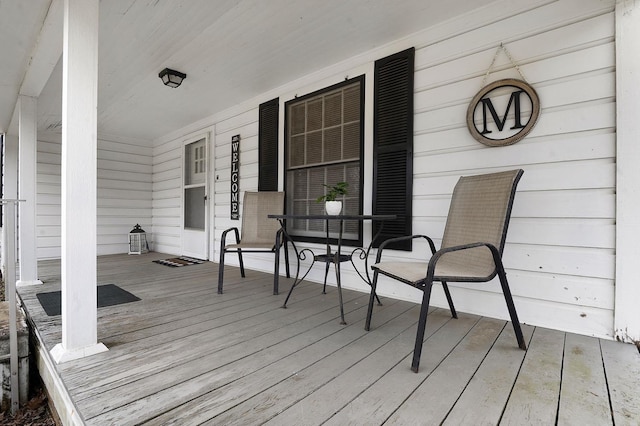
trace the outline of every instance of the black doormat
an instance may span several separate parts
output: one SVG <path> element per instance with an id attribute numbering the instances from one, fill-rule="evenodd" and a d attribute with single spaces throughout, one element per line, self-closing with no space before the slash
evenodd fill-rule
<path id="1" fill-rule="evenodd" d="M 125 290 L 113 284 L 107 284 L 97 286 L 97 308 L 133 302 L 141 300 L 141 299 Z M 61 291 L 53 291 L 55 292 L 37 293 L 36 295 L 41 305 L 48 316 L 61 315 Z"/>
<path id="2" fill-rule="evenodd" d="M 168 258 L 170 259 L 154 260 L 153 262 L 163 265 L 173 267 L 178 267 L 204 263 L 204 261 L 202 260 L 185 256 L 179 256 L 181 257 Z"/>

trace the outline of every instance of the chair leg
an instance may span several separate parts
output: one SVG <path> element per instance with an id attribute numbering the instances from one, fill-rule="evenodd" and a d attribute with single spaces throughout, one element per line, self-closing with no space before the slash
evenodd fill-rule
<path id="1" fill-rule="evenodd" d="M 245 278 L 245 273 L 243 261 L 242 251 L 243 250 L 239 249 L 237 251 L 239 259 L 239 263 L 241 274 L 242 277 Z"/>
<path id="2" fill-rule="evenodd" d="M 223 294 L 223 285 L 224 267 L 224 263 L 225 251 L 224 247 L 222 247 L 220 253 L 219 271 L 218 278 L 218 291 L 217 289 L 218 294 Z"/>
<path id="3" fill-rule="evenodd" d="M 457 319 L 457 313 L 454 306 L 453 302 L 448 286 L 446 282 L 442 281 L 441 283 L 443 287 L 448 304 L 453 318 Z"/>
<path id="4" fill-rule="evenodd" d="M 523 335 L 510 289 L 507 280 L 505 271 L 503 266 L 501 262 L 497 262 L 497 266 L 498 274 L 505 299 L 519 347 L 524 350 L 528 349 L 527 348 Z"/>
<path id="5" fill-rule="evenodd" d="M 423 297 L 418 325 L 411 369 L 416 373 L 418 372 L 425 331 L 426 330 L 427 316 L 429 307 L 430 295 L 433 282 L 427 282 L 423 291 Z"/>
<path id="6" fill-rule="evenodd" d="M 291 278 L 290 272 L 289 255 L 288 250 L 288 246 L 287 241 L 285 236 L 284 243 L 284 250 L 285 260 L 286 272 L 286 276 L 287 278 Z"/>
<path id="7" fill-rule="evenodd" d="M 278 296 L 279 292 L 279 272 L 280 252 L 279 248 L 276 248 L 275 252 L 274 279 L 274 283 L 273 294 Z"/>
<path id="8" fill-rule="evenodd" d="M 368 308 L 366 321 L 365 326 L 365 330 L 369 332 L 371 321 L 374 302 L 377 296 L 376 293 L 376 289 L 378 277 L 378 271 L 374 269 L 373 281 L 372 279 L 370 298 Z"/>

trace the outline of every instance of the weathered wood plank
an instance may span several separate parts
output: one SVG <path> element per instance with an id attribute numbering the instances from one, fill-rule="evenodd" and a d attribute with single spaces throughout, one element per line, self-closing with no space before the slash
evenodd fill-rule
<path id="1" fill-rule="evenodd" d="M 505 406 L 509 398 L 509 394 L 517 377 L 526 353 L 518 347 L 512 324 L 508 322 L 503 331 L 483 361 L 451 411 L 443 424 L 448 425 L 472 424 L 479 425 L 496 425 L 499 421 Z M 530 341 L 533 331 L 532 327 L 524 326 L 522 330 L 526 342 Z"/>
<path id="2" fill-rule="evenodd" d="M 148 356 L 144 354 L 144 364 L 138 364 L 135 359 L 127 360 L 133 367 L 124 372 L 120 370 L 121 362 L 110 363 L 109 367 L 99 369 L 105 375 L 96 382 L 87 382 L 78 388 L 77 398 L 88 418 L 131 402 L 131 396 L 121 394 L 120 389 L 124 384 L 139 398 L 150 395 L 203 374 L 213 371 L 242 358 L 254 356 L 262 350 L 274 347 L 299 334 L 313 332 L 314 328 L 323 323 L 336 323 L 339 316 L 335 310 L 335 306 L 329 306 L 310 300 L 298 310 L 279 314 L 280 318 L 265 322 L 258 316 L 253 317 L 252 325 L 243 330 L 230 327 L 200 334 L 176 343 L 171 341 L 166 347 L 150 350 Z"/>
<path id="3" fill-rule="evenodd" d="M 634 424 L 640 413 L 640 398 L 637 393 L 640 357 L 634 346 L 568 334 L 559 331 L 523 326 L 530 346 L 526 352 L 518 350 L 510 323 L 461 313 L 455 321 L 446 309 L 431 309 L 419 374 L 410 371 L 418 305 L 388 298 L 377 308 L 372 331 L 363 331 L 368 294 L 344 290 L 348 326 L 340 326 L 337 291 L 333 286 L 322 296 L 320 284 L 304 283 L 295 291 L 295 301 L 285 310 L 281 306 L 291 281 L 283 278 L 281 295 L 272 296 L 272 274 L 248 271 L 247 278 L 241 278 L 237 268 L 229 267 L 223 296 L 216 293 L 217 264 L 209 263 L 181 268 L 166 268 L 150 261 L 170 256 L 152 252 L 145 256 L 99 256 L 98 279 L 101 284 L 114 283 L 141 297 L 143 301 L 98 309 L 98 337 L 109 344 L 110 351 L 56 366 L 57 371 L 86 424 L 312 424 L 347 425 L 448 423 L 453 424 L 555 424 L 589 423 Z M 46 278 L 45 286 L 20 288 L 20 295 L 43 340 L 36 343 L 49 348 L 60 341 L 60 317 L 47 317 L 34 294 L 60 288 L 60 261 L 40 262 L 39 275 Z"/>
<path id="4" fill-rule="evenodd" d="M 395 411 L 385 424 L 396 425 L 419 424 L 439 424 L 446 418 L 447 414 L 471 379 L 482 361 L 493 345 L 505 326 L 506 322 L 492 319 L 482 318 L 470 332 L 442 362 L 434 372 L 430 374 L 408 399 Z M 429 401 L 428 405 L 425 401 Z"/>
<path id="5" fill-rule="evenodd" d="M 245 321 L 244 325 L 240 326 L 233 321 L 227 324 L 217 324 L 213 322 L 209 327 L 194 333 L 188 333 L 190 328 L 179 330 L 180 334 L 174 335 L 167 333 L 152 339 L 146 339 L 135 344 L 119 347 L 107 356 L 97 358 L 90 364 L 81 364 L 67 375 L 70 390 L 77 388 L 81 391 L 89 386 L 93 388 L 123 379 L 130 380 L 136 377 L 136 372 L 141 371 L 158 373 L 173 366 L 185 363 L 192 360 L 201 358 L 204 353 L 219 351 L 226 348 L 249 340 L 254 334 L 259 335 L 313 315 L 317 315 L 317 311 L 295 316 L 291 319 L 275 312 L 281 318 L 270 321 L 263 316 L 255 316 L 252 322 Z M 335 311 L 332 306 L 324 309 L 328 318 L 337 319 Z M 121 367 L 123 363 L 132 363 L 134 367 L 126 371 L 122 371 Z M 96 370 L 102 373 L 100 380 L 89 379 Z M 142 365 L 138 365 L 141 359 L 145 360 Z"/>
<path id="6" fill-rule="evenodd" d="M 613 420 L 616 425 L 637 425 L 640 420 L 640 355 L 636 345 L 610 341 L 600 340 L 610 399 L 612 407 Z"/>
<path id="7" fill-rule="evenodd" d="M 366 354 L 361 360 L 314 392 L 288 408 L 283 412 L 270 420 L 267 424 L 291 424 L 299 422 L 309 425 L 322 424 L 336 412 L 344 407 L 345 403 L 356 398 L 379 380 L 397 365 L 404 363 L 405 359 L 413 352 L 419 307 L 413 308 L 412 321 L 406 321 L 404 330 L 400 334 L 392 331 L 388 323 L 370 333 L 365 337 L 383 341 L 383 345 L 370 354 Z M 430 321 L 425 334 L 427 338 L 452 319 L 448 311 L 438 309 L 430 313 Z M 232 420 L 235 413 L 231 411 L 220 420 Z M 296 390 L 304 395 L 303 388 Z M 296 399 L 289 397 L 290 404 Z M 246 414 L 241 412 L 244 418 Z"/>
<path id="8" fill-rule="evenodd" d="M 553 330 L 537 327 L 529 344 L 526 356 L 503 415 L 500 424 L 509 425 L 534 424 L 554 424 L 556 420 L 558 402 L 560 391 L 565 333 Z"/>
<path id="9" fill-rule="evenodd" d="M 567 334 L 565 344 L 561 391 L 557 424 L 561 426 L 565 425 L 586 424 L 607 424 L 612 422 L 611 413 L 599 341 L 590 337 Z"/>
<path id="10" fill-rule="evenodd" d="M 400 361 L 379 380 L 351 401 L 344 401 L 344 407 L 325 423 L 332 426 L 351 425 L 367 425 L 384 423 L 393 413 L 414 391 L 442 362 L 477 324 L 481 317 L 459 313 L 458 319 L 449 321 L 441 327 L 425 340 L 421 361 L 420 372 L 417 374 L 412 372 L 410 368 L 416 329 L 413 330 L 413 337 L 409 344 L 409 355 Z M 448 311 L 440 310 L 435 313 L 448 317 Z M 431 329 L 427 321 L 427 330 Z"/>
<path id="11" fill-rule="evenodd" d="M 89 424 L 132 424 L 140 421 L 139 416 L 143 407 L 146 416 L 153 419 L 148 424 L 183 424 L 187 421 L 197 424 L 214 416 L 293 375 L 359 338 L 366 333 L 363 328 L 366 304 L 362 304 L 361 308 L 346 314 L 348 326 L 342 326 L 333 319 L 317 326 L 312 331 L 294 335 L 283 344 L 266 348 L 250 357 L 236 359 L 219 369 L 202 374 L 188 381 L 176 385 L 148 397 L 135 400 L 125 406 L 93 418 Z M 379 318 L 388 320 L 406 309 L 406 303 L 385 304 L 380 310 Z"/>
<path id="12" fill-rule="evenodd" d="M 389 342 L 397 342 L 399 336 L 406 336 L 408 330 L 413 330 L 419 310 L 419 306 L 415 305 L 397 317 L 389 321 L 376 333 L 367 333 L 357 340 L 272 387 L 216 417 L 209 420 L 207 424 L 239 425 L 244 424 L 262 423 L 266 420 L 289 408 L 284 414 L 272 419 L 272 424 L 319 424 L 334 412 L 334 404 L 344 398 L 349 398 L 349 394 L 357 395 L 360 389 L 366 388 L 368 382 L 373 382 L 386 370 L 376 371 L 370 367 L 383 367 L 383 365 L 372 365 L 366 361 L 383 348 L 391 346 L 391 350 L 387 350 L 385 361 L 392 365 L 406 356 L 407 352 L 396 352 L 397 346 Z M 337 383 L 345 384 L 341 381 L 345 379 L 350 386 L 344 388 Z M 340 394 L 340 400 L 336 399 L 336 394 Z M 435 325 L 439 326 L 445 321 L 441 321 Z M 373 376 L 368 380 L 367 375 Z"/>

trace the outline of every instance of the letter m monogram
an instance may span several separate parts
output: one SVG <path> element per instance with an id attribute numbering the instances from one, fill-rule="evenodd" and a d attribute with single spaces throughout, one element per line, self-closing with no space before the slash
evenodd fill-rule
<path id="1" fill-rule="evenodd" d="M 524 127 L 521 121 L 520 95 L 525 92 L 522 90 L 512 92 L 505 112 L 501 120 L 500 119 L 490 98 L 485 98 L 481 99 L 483 106 L 483 129 L 481 134 L 488 134 L 493 132 L 487 129 L 487 110 L 488 110 L 499 131 L 502 131 L 507 120 L 509 112 L 513 104 L 514 112 L 514 126 L 509 129 L 519 129 Z"/>

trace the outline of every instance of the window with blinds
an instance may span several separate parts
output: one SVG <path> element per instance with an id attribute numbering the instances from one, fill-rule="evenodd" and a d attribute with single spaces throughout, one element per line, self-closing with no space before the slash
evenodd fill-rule
<path id="1" fill-rule="evenodd" d="M 324 214 L 324 203 L 319 203 L 315 200 L 326 192 L 324 185 L 332 185 L 345 180 L 348 184 L 348 194 L 342 198 L 343 206 L 342 214 L 360 214 L 362 210 L 362 193 L 363 107 L 364 77 L 358 77 L 315 93 L 292 100 L 286 104 L 286 177 L 287 213 L 300 214 Z M 312 221 L 301 220 L 286 224 L 290 235 L 312 238 L 325 238 L 325 221 Z M 354 221 L 345 222 L 344 239 L 361 243 L 361 223 Z M 335 232 L 338 228 L 329 230 Z"/>

